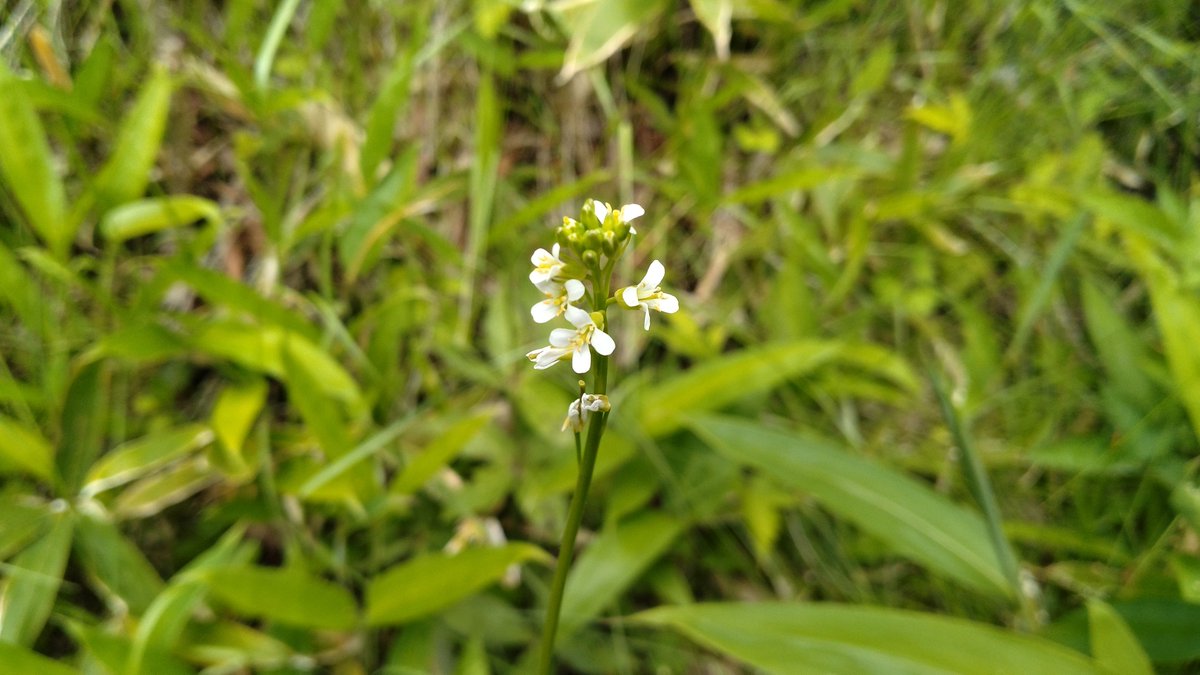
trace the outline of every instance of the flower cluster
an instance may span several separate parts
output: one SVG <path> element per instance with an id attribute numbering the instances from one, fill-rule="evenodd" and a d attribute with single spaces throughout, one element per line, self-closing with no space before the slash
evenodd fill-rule
<path id="1" fill-rule="evenodd" d="M 593 350 L 601 356 L 610 356 L 616 348 L 614 340 L 606 331 L 607 306 L 614 304 L 624 309 L 644 312 L 644 329 L 649 330 L 651 310 L 667 313 L 677 312 L 679 306 L 676 297 L 662 291 L 660 285 L 665 275 L 664 266 L 657 259 L 653 261 L 641 282 L 618 290 L 609 296 L 609 281 L 615 264 L 637 231 L 631 223 L 646 212 L 640 205 L 628 204 L 617 209 L 608 204 L 589 199 L 585 202 L 578 220 L 566 216 L 556 232 L 556 243 L 548 250 L 539 247 L 530 258 L 533 268 L 528 277 L 545 298 L 531 307 L 531 316 L 539 325 L 563 316 L 574 328 L 556 328 L 551 331 L 548 345 L 527 354 L 536 369 L 545 369 L 569 358 L 576 373 L 587 373 L 591 367 Z M 563 429 L 572 428 L 578 433 L 590 412 L 607 412 L 609 403 L 603 395 L 582 394 L 572 405 Z"/>

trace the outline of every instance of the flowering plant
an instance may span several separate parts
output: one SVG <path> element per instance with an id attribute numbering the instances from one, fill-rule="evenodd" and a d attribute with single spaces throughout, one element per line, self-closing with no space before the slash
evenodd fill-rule
<path id="1" fill-rule="evenodd" d="M 579 380 L 579 396 L 570 404 L 562 429 L 574 431 L 579 473 L 563 534 L 543 631 L 540 656 L 541 673 L 550 673 L 553 648 L 564 587 L 600 443 L 611 407 L 607 394 L 609 357 L 618 347 L 608 331 L 608 308 L 613 305 L 623 309 L 644 312 L 643 328 L 649 331 L 651 310 L 667 313 L 678 311 L 678 299 L 660 288 L 666 270 L 659 260 L 652 261 L 643 279 L 635 285 L 623 287 L 610 294 L 612 272 L 637 231 L 631 222 L 645 214 L 642 207 L 633 203 L 618 208 L 590 199 L 584 203 L 578 220 L 565 216 L 550 250 L 538 248 L 531 257 L 533 268 L 528 277 L 545 298 L 531 307 L 531 316 L 539 325 L 563 317 L 573 328 L 554 328 L 549 335 L 547 345 L 526 354 L 537 370 L 549 369 L 561 361 L 570 360 L 574 371 L 581 375 L 593 372 L 592 392 L 588 394 L 586 381 Z M 581 438 L 586 426 L 586 444 Z"/>

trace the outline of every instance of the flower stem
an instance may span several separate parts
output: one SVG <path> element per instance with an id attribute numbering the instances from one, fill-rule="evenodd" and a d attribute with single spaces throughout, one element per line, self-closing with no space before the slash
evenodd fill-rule
<path id="1" fill-rule="evenodd" d="M 580 527 L 595 466 L 601 439 L 605 430 L 608 416 L 608 412 L 598 412 L 591 418 L 577 478 L 577 483 L 568 511 L 567 521 L 562 536 L 543 627 L 538 660 L 538 672 L 542 675 L 550 675 L 553 667 L 554 646 L 567 577 L 573 558 L 576 538 Z M 595 354 L 593 394 L 607 394 L 608 357 Z M 607 298 L 611 266 L 595 277 L 597 283 L 594 289 L 593 305 L 604 312 L 603 298 Z M 583 411 L 581 405 L 580 413 L 582 418 Z"/>
<path id="2" fill-rule="evenodd" d="M 563 532 L 543 629 L 540 650 L 538 672 L 547 675 L 551 673 L 555 640 L 567 576 L 572 562 L 575 544 L 594 470 L 601 438 L 605 429 L 608 413 L 597 413 L 590 424 L 577 479 L 577 485 L 570 504 L 566 525 Z M 601 356 L 597 361 L 597 393 L 604 393 L 607 358 Z"/>

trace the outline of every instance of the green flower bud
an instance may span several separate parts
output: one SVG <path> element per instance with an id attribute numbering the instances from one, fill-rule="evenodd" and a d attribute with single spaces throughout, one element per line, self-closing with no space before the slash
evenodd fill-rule
<path id="1" fill-rule="evenodd" d="M 599 230 L 589 230 L 584 237 L 585 248 L 594 251 L 600 251 L 603 244 L 603 233 Z"/>
<path id="2" fill-rule="evenodd" d="M 594 266 L 598 264 L 599 256 L 595 250 L 584 250 L 581 255 L 584 264 L 588 266 Z"/>

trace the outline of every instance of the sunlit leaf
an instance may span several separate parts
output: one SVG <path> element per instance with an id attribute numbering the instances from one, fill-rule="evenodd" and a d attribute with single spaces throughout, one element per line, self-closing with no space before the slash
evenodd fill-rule
<path id="1" fill-rule="evenodd" d="M 960 619 L 910 611 L 850 605 L 803 603 L 714 603 L 652 609 L 633 616 L 634 622 L 670 628 L 702 645 L 772 673 L 902 673 L 916 675 L 1023 673 L 1030 675 L 1097 675 L 1104 672 L 1081 654 L 1035 637 L 1009 632 L 995 627 Z"/>
<path id="2" fill-rule="evenodd" d="M 437 612 L 491 585 L 501 578 L 509 566 L 531 560 L 544 562 L 549 558 L 545 552 L 529 544 L 510 544 L 494 548 L 472 548 L 455 555 L 436 553 L 426 554 L 391 568 L 371 580 L 366 590 L 367 623 L 372 626 L 402 624 Z"/>
<path id="3" fill-rule="evenodd" d="M 1125 675 L 1152 675 L 1155 671 L 1146 654 L 1122 618 L 1107 604 L 1097 599 L 1088 600 L 1087 607 L 1092 653 L 1097 662 L 1114 673 Z"/>
<path id="4" fill-rule="evenodd" d="M 102 457 L 89 471 L 82 492 L 88 495 L 93 495 L 137 479 L 200 449 L 211 443 L 214 437 L 212 431 L 203 425 L 192 424 L 152 434 L 123 444 Z"/>
<path id="5" fill-rule="evenodd" d="M 357 608 L 352 596 L 342 587 L 310 575 L 299 569 L 283 569 L 246 566 L 219 568 L 207 573 L 210 593 L 222 603 L 237 613 L 245 616 L 270 620 L 293 625 L 334 630 L 350 630 L 357 622 Z"/>
<path id="6" fill-rule="evenodd" d="M 587 623 L 619 598 L 653 562 L 666 552 L 686 527 L 678 518 L 652 511 L 609 526 L 590 544 L 573 564 L 565 588 L 559 632 L 565 636 Z"/>
<path id="7" fill-rule="evenodd" d="M 128 539 L 111 523 L 90 515 L 77 519 L 75 545 L 85 568 L 94 579 L 110 594 L 118 598 L 134 613 L 139 615 L 145 611 L 165 585 L 154 568 L 134 543 Z"/>
<path id="8" fill-rule="evenodd" d="M 119 205 L 142 196 L 145 191 L 161 145 L 168 116 L 172 86 L 170 76 L 166 67 L 153 67 L 137 98 L 124 119 L 107 162 L 97 178 L 97 191 L 101 203 L 107 206 Z M 121 240 L 129 236 L 115 236 L 111 231 L 105 231 L 107 238 Z"/>
<path id="9" fill-rule="evenodd" d="M 106 214 L 100 224 L 100 231 L 106 239 L 118 243 L 137 237 L 201 221 L 220 223 L 222 218 L 219 206 L 210 200 L 189 195 L 174 195 L 174 196 L 150 198 L 127 203 L 113 209 Z"/>
<path id="10" fill-rule="evenodd" d="M 41 633 L 54 606 L 70 549 L 75 520 L 71 513 L 59 514 L 46 534 L 15 557 L 3 570 L 5 580 L 0 602 L 0 641 L 30 647 Z"/>
<path id="11" fill-rule="evenodd" d="M 47 482 L 53 478 L 54 451 L 49 442 L 44 439 L 37 430 L 26 428 L 15 421 L 0 415 L 0 473 L 11 472 L 26 473 Z"/>
<path id="12" fill-rule="evenodd" d="M 66 197 L 63 184 L 54 165 L 54 159 L 41 122 L 26 95 L 6 66 L 0 65 L 0 90 L 6 93 L 0 97 L 0 175 L 23 211 L 33 229 L 59 258 L 64 257 L 74 235 L 66 215 Z"/>
<path id="13" fill-rule="evenodd" d="M 908 476 L 815 439 L 768 429 L 752 422 L 718 417 L 699 417 L 690 426 L 717 451 L 733 460 L 755 467 L 783 485 L 802 490 L 820 501 L 826 508 L 889 545 L 896 552 L 921 563 L 976 590 L 996 596 L 1011 596 L 1014 592 L 1000 566 L 982 518 L 978 514 L 957 505 Z"/>
<path id="14" fill-rule="evenodd" d="M 17 645 L 0 642 L 0 671 L 10 673 L 36 673 L 40 675 L 77 675 L 78 671 L 64 664 Z"/>

